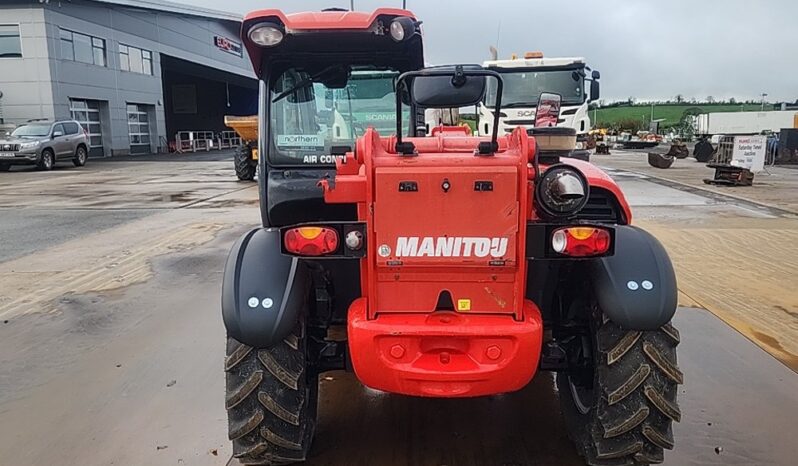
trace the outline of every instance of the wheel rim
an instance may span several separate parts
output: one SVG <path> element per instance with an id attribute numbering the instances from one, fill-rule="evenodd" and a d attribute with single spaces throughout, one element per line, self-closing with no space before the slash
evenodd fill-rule
<path id="1" fill-rule="evenodd" d="M 87 157 L 86 150 L 82 148 L 79 148 L 78 151 L 78 159 L 81 164 L 84 164 L 86 160 Z"/>
<path id="2" fill-rule="evenodd" d="M 45 168 L 51 168 L 52 166 L 52 156 L 50 152 L 47 152 L 43 153 L 43 164 Z"/>

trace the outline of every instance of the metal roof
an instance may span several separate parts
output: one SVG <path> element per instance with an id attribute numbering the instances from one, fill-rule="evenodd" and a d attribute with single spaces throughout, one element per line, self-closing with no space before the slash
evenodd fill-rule
<path id="1" fill-rule="evenodd" d="M 199 7 L 180 3 L 158 0 L 88 0 L 93 2 L 137 8 L 186 15 L 222 20 L 240 23 L 243 19 L 242 15 L 238 14 L 209 9 Z"/>

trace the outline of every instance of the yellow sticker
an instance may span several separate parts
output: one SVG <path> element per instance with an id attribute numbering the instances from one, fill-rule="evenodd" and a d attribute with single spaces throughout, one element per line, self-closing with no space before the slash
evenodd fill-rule
<path id="1" fill-rule="evenodd" d="M 471 300 L 469 299 L 458 299 L 457 303 L 457 307 L 458 311 L 470 311 L 471 309 Z"/>

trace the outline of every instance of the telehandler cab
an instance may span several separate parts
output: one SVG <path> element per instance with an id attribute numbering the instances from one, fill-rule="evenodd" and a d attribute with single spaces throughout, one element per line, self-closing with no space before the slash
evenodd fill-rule
<path id="1" fill-rule="evenodd" d="M 422 109 L 470 107 L 483 99 L 487 80 L 496 80 L 495 116 L 501 113 L 502 76 L 474 65 L 423 69 L 419 24 L 408 10 L 380 9 L 371 14 L 337 11 L 285 15 L 275 9 L 251 13 L 244 21 L 242 35 L 261 81 L 259 184 L 263 225 L 238 239 L 225 265 L 221 308 L 228 336 L 226 365 L 229 430 L 235 457 L 243 464 L 287 464 L 307 458 L 316 422 L 319 374 L 330 370 L 351 369 L 365 386 L 388 392 L 425 397 L 472 397 L 521 390 L 539 370 L 555 371 L 566 423 L 578 450 L 590 465 L 642 465 L 663 462 L 663 450 L 673 448 L 672 422 L 681 418 L 675 395 L 683 377 L 675 362 L 679 333 L 669 324 L 676 308 L 676 278 L 666 251 L 653 236 L 631 225 L 631 209 L 614 181 L 590 163 L 559 157 L 576 146 L 572 129 L 539 127 L 499 136 L 497 120 L 491 137 L 473 137 L 466 128 L 439 128 L 429 137 L 416 137 L 424 122 Z M 333 130 L 336 113 L 346 113 L 347 101 L 337 100 L 363 70 L 389 73 L 393 100 L 395 135 L 381 135 L 371 126 L 359 138 Z M 550 121 L 560 107 L 559 96 L 543 95 L 539 121 Z M 332 337 L 337 326 L 345 328 L 346 339 Z"/>

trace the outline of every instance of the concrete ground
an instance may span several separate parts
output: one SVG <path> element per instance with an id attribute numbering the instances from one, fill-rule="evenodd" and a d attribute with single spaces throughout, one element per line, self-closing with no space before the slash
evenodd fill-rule
<path id="1" fill-rule="evenodd" d="M 626 191 L 632 198 L 642 195 L 646 200 L 635 209 L 635 222 L 649 229 L 664 243 L 676 265 L 680 290 L 687 303 L 708 309 L 793 369 L 798 372 L 798 288 L 794 277 L 798 266 L 798 192 L 798 169 L 782 167 L 769 167 L 770 174 L 758 174 L 752 187 L 707 186 L 701 181 L 703 177 L 711 177 L 714 171 L 690 158 L 676 161 L 672 167 L 665 170 L 649 167 L 645 153 L 613 151 L 611 156 L 594 156 L 593 161 L 617 176 L 637 178 L 644 188 Z M 666 193 L 680 192 L 676 206 Z"/>
<path id="2" fill-rule="evenodd" d="M 226 155 L 90 163 L 83 169 L 60 169 L 46 173 L 24 170 L 0 175 L 0 465 L 223 465 L 231 458 L 224 407 L 224 331 L 219 311 L 221 271 L 228 250 L 238 235 L 259 224 L 256 185 L 237 181 Z M 679 268 L 681 308 L 674 322 L 683 334 L 678 356 L 687 381 L 679 393 L 684 420 L 675 426 L 676 450 L 666 453 L 666 464 L 788 465 L 798 454 L 794 421 L 798 416 L 798 375 L 761 348 L 779 356 L 766 337 L 792 353 L 794 314 L 769 310 L 772 304 L 796 311 L 784 269 L 794 253 L 776 246 L 782 238 L 793 238 L 795 220 L 784 213 L 700 191 L 684 191 L 652 178 L 614 169 L 613 174 L 627 193 L 638 222 L 653 230 L 666 243 Z M 320 425 L 308 465 L 538 465 L 581 464 L 564 431 L 551 374 L 541 373 L 524 391 L 472 400 L 429 400 L 381 394 L 361 387 L 350 373 L 328 373 L 321 381 Z M 722 320 L 740 329 L 744 321 L 752 331 L 740 334 Z M 734 247 L 745 239 L 750 253 L 743 254 Z M 764 337 L 751 339 L 754 329 Z"/>
<path id="3" fill-rule="evenodd" d="M 647 152 L 617 150 L 613 149 L 610 155 L 593 155 L 591 161 L 600 165 L 646 175 L 664 180 L 673 185 L 696 189 L 744 201 L 752 202 L 798 215 L 798 165 L 780 165 L 769 167 L 764 171 L 755 175 L 753 186 L 727 186 L 706 184 L 703 180 L 713 178 L 715 170 L 697 161 L 691 156 L 685 159 L 677 159 L 669 169 L 661 169 L 650 166 L 647 160 Z"/>

